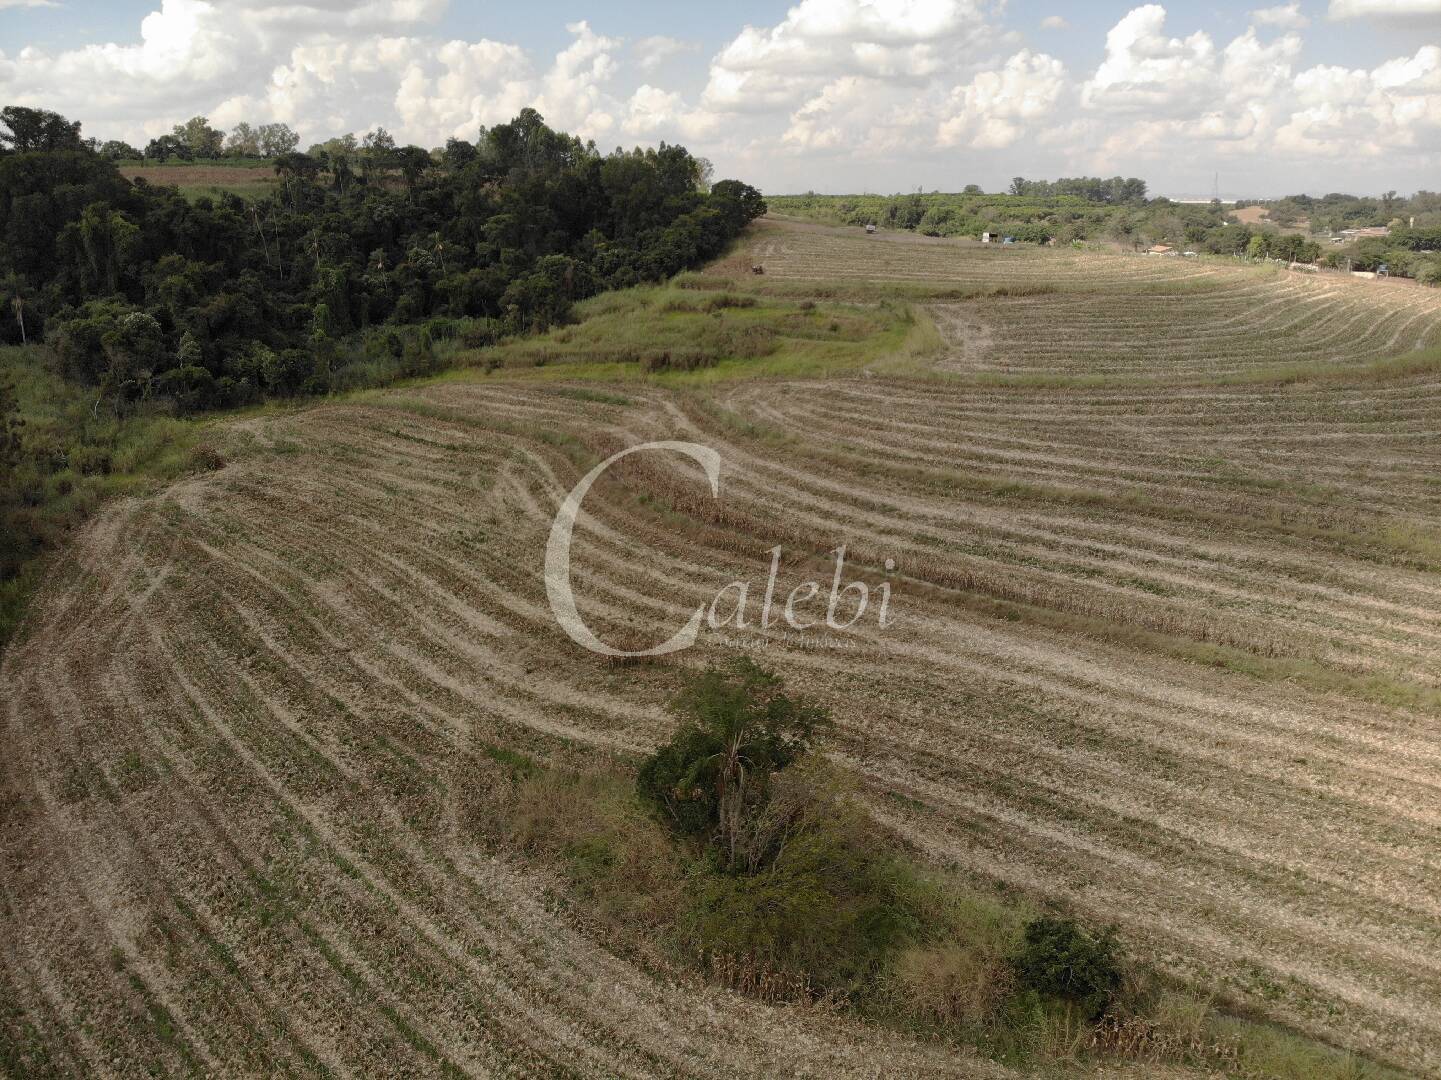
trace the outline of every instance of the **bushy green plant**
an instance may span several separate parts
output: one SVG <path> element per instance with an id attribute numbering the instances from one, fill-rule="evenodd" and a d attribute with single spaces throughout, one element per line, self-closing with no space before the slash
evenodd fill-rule
<path id="1" fill-rule="evenodd" d="M 689 903 L 681 918 L 682 943 L 711 963 L 741 960 L 747 970 L 782 974 L 818 993 L 852 997 L 860 996 L 890 961 L 895 951 L 915 940 L 920 931 L 918 883 L 910 866 L 891 857 L 874 824 L 862 813 L 839 799 L 822 766 L 786 777 L 785 810 L 760 826 L 762 846 L 770 854 L 757 871 L 746 873 L 713 873 L 695 878 Z"/>
<path id="2" fill-rule="evenodd" d="M 670 704 L 683 723 L 672 739 L 641 766 L 636 787 L 640 798 L 682 835 L 703 839 L 713 845 L 715 857 L 730 870 L 755 857 L 742 849 L 747 822 L 766 808 L 772 774 L 792 764 L 807 750 L 818 731 L 829 724 L 829 714 L 823 707 L 785 694 L 781 678 L 745 657 L 706 670 L 689 682 Z"/>
<path id="3" fill-rule="evenodd" d="M 1120 989 L 1123 979 L 1118 946 L 1110 930 L 1093 935 L 1068 918 L 1040 917 L 1028 923 L 1023 932 L 1022 942 L 1012 961 L 1020 987 L 1079 1006 L 1088 1018 L 1095 1019 L 1102 1015 Z"/>

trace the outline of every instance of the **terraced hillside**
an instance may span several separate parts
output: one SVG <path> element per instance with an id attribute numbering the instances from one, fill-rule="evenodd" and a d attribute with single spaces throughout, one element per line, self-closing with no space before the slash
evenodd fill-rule
<path id="1" fill-rule="evenodd" d="M 942 366 L 956 370 L 1035 375 L 1126 375 L 1138 378 L 1232 376 L 1289 359 L 1309 363 L 1353 363 L 1389 358 L 1441 345 L 1441 292 L 1404 281 L 1367 281 L 1340 274 L 1310 274 L 1271 267 L 1248 267 L 1227 259 L 1189 259 L 993 245 L 808 225 L 763 223 L 749 253 L 772 280 L 902 286 L 933 292 L 948 288 L 1010 291 L 1013 295 L 987 296 L 984 303 L 947 305 L 939 312 L 961 349 Z M 742 257 L 717 265 L 717 272 L 740 273 Z"/>
<path id="2" fill-rule="evenodd" d="M 577 912 L 557 909 L 544 874 L 484 851 L 473 839 L 473 786 L 507 749 L 554 761 L 629 761 L 664 738 L 675 673 L 745 647 L 836 710 L 835 755 L 858 771 L 872 809 L 937 861 L 1118 923 L 1131 946 L 1164 971 L 1307 1031 L 1420 1072 L 1441 1073 L 1441 776 L 1440 375 L 1371 363 L 1439 340 L 1435 292 L 1375 289 L 1204 263 L 976 249 L 768 224 L 735 263 L 764 262 L 764 288 L 991 289 L 1050 284 L 1060 292 L 938 300 L 946 346 L 921 369 L 806 380 L 739 380 L 700 390 L 652 379 L 597 391 L 500 371 L 230 424 L 224 469 L 107 510 L 65 556 L 3 669 L 4 779 L 0 1026 L 28 1066 L 62 1072 L 243 1071 L 609 1075 L 1003 1075 L 999 1066 L 799 1009 L 770 1008 L 609 953 Z M 666 438 L 714 446 L 725 462 L 719 502 L 680 457 L 628 457 L 588 497 L 573 566 L 582 615 L 606 640 L 659 642 L 733 579 L 760 595 L 777 544 L 781 589 L 830 574 L 829 549 L 847 544 L 849 579 L 891 583 L 891 626 L 867 616 L 847 631 L 705 630 L 697 648 L 658 664 L 613 667 L 567 640 L 546 605 L 543 553 L 557 503 L 593 463 L 634 442 Z M 1262 378 L 1276 364 L 1316 364 L 1324 379 Z M 1245 318 L 1268 321 L 1273 347 L 1249 351 Z M 1124 321 L 1148 348 L 1105 345 Z M 1170 328 L 1212 327 L 1205 343 Z"/>

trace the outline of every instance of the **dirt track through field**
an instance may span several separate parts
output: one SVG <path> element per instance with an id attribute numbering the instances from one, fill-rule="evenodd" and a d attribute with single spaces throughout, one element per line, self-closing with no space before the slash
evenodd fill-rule
<path id="1" fill-rule="evenodd" d="M 633 457 L 587 499 L 573 564 L 581 612 L 603 637 L 653 644 L 733 579 L 763 591 L 772 546 L 783 545 L 782 589 L 830 573 L 826 552 L 846 543 L 853 578 L 892 584 L 894 626 L 769 638 L 762 658 L 836 709 L 834 754 L 858 770 L 875 811 L 938 861 L 1117 922 L 1134 950 L 1164 970 L 1311 1032 L 1427 1072 L 1441 1072 L 1441 727 L 1441 580 L 1436 576 L 1441 379 L 1223 387 L 1200 378 L 1262 360 L 1228 344 L 1107 361 L 1084 357 L 1125 313 L 1088 314 L 1063 293 L 1032 298 L 1064 340 L 1017 349 L 1014 368 L 1131 372 L 1174 363 L 1198 381 L 1167 389 L 979 387 L 919 377 L 740 383 L 707 395 L 625 387 L 628 404 L 600 404 L 502 377 L 408 389 L 232 425 L 231 465 L 151 498 L 111 505 L 62 558 L 3 670 L 4 777 L 0 1021 L 60 1072 L 226 1071 L 262 1074 L 877 1075 L 1003 1075 L 1000 1067 L 799 1009 L 772 1009 L 611 954 L 553 901 L 543 874 L 487 854 L 468 830 L 464 806 L 491 747 L 567 762 L 629 761 L 666 735 L 665 699 L 680 672 L 731 652 L 724 634 L 668 663 L 612 669 L 566 640 L 549 612 L 541 572 L 554 507 L 592 463 L 637 440 L 684 437 L 717 448 L 725 463 L 719 504 L 680 460 Z M 1185 264 L 1026 251 L 987 280 L 1069 278 L 1216 282 L 1180 317 L 1228 342 L 1245 329 L 1242 303 L 1277 331 L 1316 343 L 1307 360 L 1437 338 L 1433 293 L 1379 304 L 1325 283 Z M 783 276 L 814 247 L 827 274 L 979 281 L 970 253 L 942 245 L 856 240 L 832 230 L 767 227 L 767 273 Z M 940 324 L 965 367 L 988 370 L 1023 330 L 1005 297 L 968 303 L 994 336 L 966 352 L 967 313 Z"/>

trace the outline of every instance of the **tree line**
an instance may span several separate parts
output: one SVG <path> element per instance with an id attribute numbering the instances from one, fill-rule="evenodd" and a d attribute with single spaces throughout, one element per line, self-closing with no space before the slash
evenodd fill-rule
<path id="1" fill-rule="evenodd" d="M 80 138 L 80 125 L 53 113 L 9 107 L 0 115 L 0 343 L 47 342 L 68 379 L 92 387 L 113 410 L 161 400 L 183 410 L 239 405 L 270 395 L 324 392 L 344 385 L 346 368 L 379 362 L 407 375 L 425 367 L 435 339 L 458 337 L 480 346 L 501 335 L 540 330 L 566 318 L 572 302 L 600 291 L 664 278 L 716 255 L 766 205 L 755 189 L 734 179 L 709 185 L 706 165 L 678 145 L 600 154 L 592 144 L 549 128 L 534 110 L 435 152 L 397 144 L 385 131 L 275 156 L 276 192 L 253 201 L 226 194 L 188 202 L 176 189 L 123 178 L 112 161 Z"/>
<path id="2" fill-rule="evenodd" d="M 1441 284 L 1441 195 L 1423 190 L 1406 199 L 1390 191 L 1376 198 L 1331 194 L 1318 199 L 1302 195 L 1265 203 L 1267 219 L 1251 224 L 1235 220 L 1235 210 L 1252 204 L 1178 203 L 1162 196 L 1118 203 L 1082 196 L 1074 185 L 1093 181 L 1060 180 L 1053 182 L 1026 182 L 1005 194 L 988 194 L 972 183 L 959 193 L 916 192 L 893 195 L 800 195 L 771 197 L 767 202 L 776 211 L 851 225 L 903 229 L 931 236 L 980 238 L 984 233 L 1036 244 L 1104 241 L 1138 250 L 1158 243 L 1202 253 L 1309 264 L 1332 269 L 1378 270 L 1384 265 L 1390 275 L 1410 277 L 1429 285 Z M 1360 238 L 1333 236 L 1341 227 L 1389 226 L 1389 235 Z M 1134 181 L 1132 195 L 1145 191 L 1145 181 Z M 1298 227 L 1309 222 L 1308 233 Z"/>
<path id="3" fill-rule="evenodd" d="M 1017 177 L 1012 180 L 1008 193 L 1015 196 L 1051 199 L 1066 197 L 1078 198 L 1089 202 L 1110 205 L 1143 204 L 1147 197 L 1147 183 L 1141 179 L 1116 176 L 1108 179 L 1097 177 L 1062 178 L 1054 181 L 1033 180 Z"/>

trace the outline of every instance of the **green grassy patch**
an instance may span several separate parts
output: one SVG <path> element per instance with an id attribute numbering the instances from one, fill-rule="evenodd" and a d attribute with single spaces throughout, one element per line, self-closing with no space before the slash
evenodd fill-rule
<path id="1" fill-rule="evenodd" d="M 693 386 L 753 377 L 804 377 L 851 371 L 883 362 L 892 367 L 898 360 L 940 347 L 934 324 L 907 304 L 892 301 L 864 304 L 779 298 L 726 288 L 710 291 L 689 288 L 684 280 L 668 286 L 640 288 L 601 295 L 576 305 L 576 322 L 545 334 L 455 356 L 458 363 L 542 378 L 623 382 L 643 381 Z"/>
<path id="2" fill-rule="evenodd" d="M 0 347 L 0 385 L 12 385 L 22 422 L 19 462 L 0 479 L 0 513 L 4 526 L 0 544 L 0 650 L 10 641 L 43 574 L 43 554 L 90 517 L 107 497 L 142 493 L 185 474 L 215 467 L 224 463 L 204 436 L 205 424 L 157 413 L 117 416 L 105 403 L 97 404 L 95 393 L 63 379 L 51 367 L 47 353 L 39 347 Z"/>

